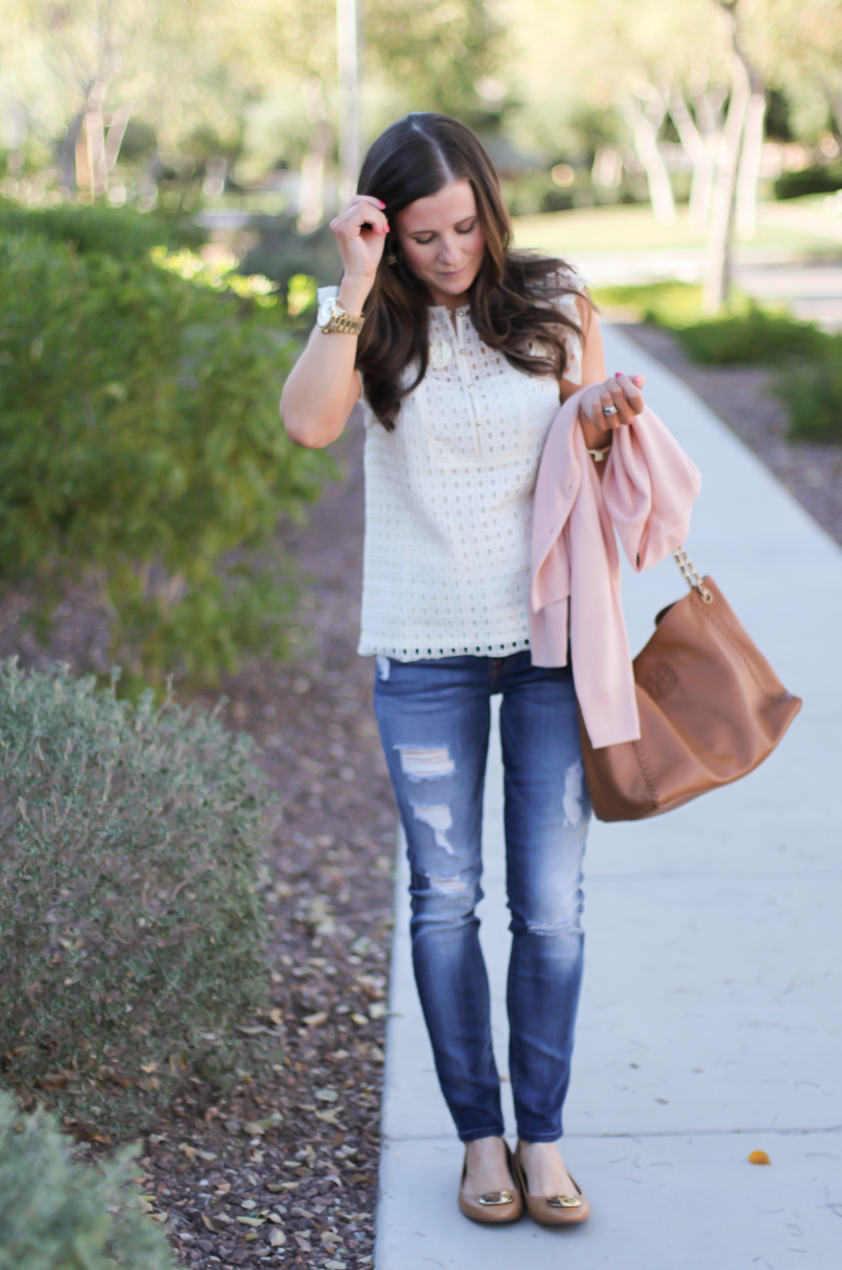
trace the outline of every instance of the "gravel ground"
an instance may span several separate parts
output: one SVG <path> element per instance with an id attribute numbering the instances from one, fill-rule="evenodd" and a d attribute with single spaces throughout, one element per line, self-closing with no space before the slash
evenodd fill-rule
<path id="1" fill-rule="evenodd" d="M 226 723 L 250 733 L 259 744 L 259 759 L 283 798 L 284 816 L 272 840 L 269 908 L 272 924 L 273 1008 L 268 1018 L 254 1022 L 278 1049 L 268 1076 L 241 1075 L 241 1082 L 225 1100 L 197 1084 L 147 1134 L 137 1180 L 151 1214 L 168 1232 L 181 1265 L 235 1267 L 261 1260 L 279 1266 L 354 1270 L 372 1263 L 379 1143 L 379 1114 L 392 901 L 395 808 L 371 710 L 372 662 L 356 656 L 362 548 L 362 430 L 357 421 L 347 431 L 337 454 L 346 479 L 327 488 L 308 528 L 286 529 L 281 537 L 305 578 L 294 657 L 289 663 L 255 662 L 223 684 Z M 748 444 L 831 534 L 842 542 L 842 447 L 787 444 L 783 412 L 768 391 L 770 374 L 752 369 L 703 369 L 688 363 L 669 332 L 627 325 L 624 330 L 685 380 Z M 49 647 L 40 648 L 24 621 L 31 599 L 23 588 L 0 602 L 0 657 L 16 651 L 30 667 L 61 657 L 77 672 L 106 669 L 107 626 L 89 594 L 67 593 Z M 78 1149 L 91 1155 L 101 1149 L 92 1134 Z M 210 707 L 220 694 L 197 695 L 197 704 Z"/>

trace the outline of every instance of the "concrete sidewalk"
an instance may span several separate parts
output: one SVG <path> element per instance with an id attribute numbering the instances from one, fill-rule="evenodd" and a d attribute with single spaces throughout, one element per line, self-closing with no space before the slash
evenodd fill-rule
<path id="1" fill-rule="evenodd" d="M 463 1152 L 439 1092 L 411 973 L 405 866 L 399 863 L 375 1270 L 496 1269 L 734 1270 L 745 1268 L 836 1270 L 842 1263 L 842 814 L 842 551 L 692 393 L 614 328 L 604 333 L 609 368 L 646 373 L 648 399 L 704 473 L 687 549 L 700 571 L 712 574 L 789 689 L 805 698 L 804 709 L 776 754 L 750 778 L 661 818 L 637 825 L 592 826 L 586 859 L 586 969 L 571 1087 L 565 1113 L 564 1157 L 591 1201 L 594 1215 L 584 1226 L 553 1233 L 527 1220 L 493 1231 L 462 1219 L 455 1202 Z M 509 943 L 503 881 L 501 765 L 495 745 L 487 780 L 482 940 L 491 976 L 497 1062 L 507 1072 L 504 985 Z M 686 587 L 671 560 L 650 572 L 624 580 L 624 604 L 633 650 L 647 641 L 655 613 Z M 746 1156 L 757 1147 L 769 1153 L 773 1167 L 752 1167 Z M 506 1127 L 515 1140 L 510 1099 Z"/>

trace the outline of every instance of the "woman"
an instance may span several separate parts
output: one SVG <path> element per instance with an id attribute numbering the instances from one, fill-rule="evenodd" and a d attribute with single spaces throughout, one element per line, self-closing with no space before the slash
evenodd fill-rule
<path id="1" fill-rule="evenodd" d="M 466 1215 L 484 1223 L 515 1220 L 524 1206 L 546 1225 L 585 1220 L 590 1209 L 557 1151 L 582 969 L 581 868 L 590 809 L 581 766 L 575 693 L 569 667 L 533 667 L 528 650 L 531 500 L 544 441 L 561 402 L 585 385 L 578 417 L 593 463 L 605 457 L 615 428 L 629 424 L 642 409 L 641 378 L 606 377 L 599 327 L 581 281 L 564 262 L 515 253 L 494 167 L 473 132 L 453 118 L 417 113 L 393 125 L 374 143 L 363 165 L 358 193 L 332 224 L 345 269 L 340 288 L 321 291 L 318 324 L 285 387 L 280 410 L 289 436 L 302 446 L 321 447 L 335 441 L 362 396 L 366 427 L 366 528 L 361 653 L 376 656 L 375 709 L 406 838 L 411 869 L 413 964 L 441 1087 L 466 1151 L 458 1204 Z M 499 1080 L 492 1051 L 487 977 L 478 939 L 481 807 L 492 693 L 502 693 L 501 730 L 504 765 L 508 900 L 513 938 L 508 982 L 509 1064 L 520 1141 L 514 1159 L 504 1142 Z"/>

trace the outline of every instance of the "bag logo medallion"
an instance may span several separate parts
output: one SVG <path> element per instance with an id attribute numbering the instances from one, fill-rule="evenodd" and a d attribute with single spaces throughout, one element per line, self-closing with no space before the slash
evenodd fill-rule
<path id="1" fill-rule="evenodd" d="M 674 688 L 677 683 L 675 673 L 668 665 L 661 663 L 652 666 L 648 669 L 639 684 L 652 700 L 657 701 L 666 697 Z"/>

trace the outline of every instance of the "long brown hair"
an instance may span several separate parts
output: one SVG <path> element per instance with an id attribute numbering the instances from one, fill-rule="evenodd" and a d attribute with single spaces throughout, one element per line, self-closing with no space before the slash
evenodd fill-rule
<path id="1" fill-rule="evenodd" d="M 382 200 L 390 225 L 400 211 L 419 198 L 429 197 L 454 180 L 470 181 L 486 243 L 483 262 L 470 290 L 471 321 L 483 342 L 500 351 L 514 367 L 531 375 L 562 377 L 566 366 L 566 351 L 560 328 L 566 327 L 582 335 L 579 325 L 550 304 L 554 297 L 566 293 L 580 294 L 557 274 L 569 268 L 563 261 L 511 250 L 512 228 L 492 162 L 476 135 L 457 119 L 433 113 L 413 113 L 392 125 L 375 141 L 364 160 L 357 191 Z M 357 365 L 365 377 L 366 395 L 376 415 L 387 430 L 393 430 L 402 399 L 423 380 L 428 364 L 428 292 L 422 281 L 410 270 L 389 233 L 373 287 L 365 305 L 366 322 L 358 344 Z M 417 373 L 408 384 L 403 371 L 417 364 Z"/>

